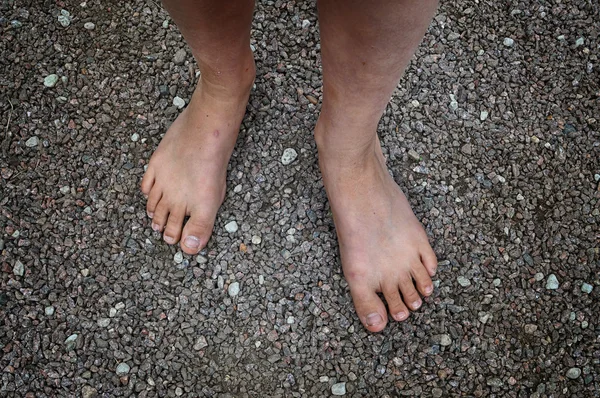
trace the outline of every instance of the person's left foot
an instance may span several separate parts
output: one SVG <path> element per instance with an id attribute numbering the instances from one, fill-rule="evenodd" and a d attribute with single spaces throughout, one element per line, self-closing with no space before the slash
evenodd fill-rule
<path id="1" fill-rule="evenodd" d="M 343 137 L 348 131 L 331 131 L 332 124 L 325 123 L 320 119 L 315 131 L 319 152 L 319 163 L 332 210 L 338 238 L 343 271 L 350 288 L 357 314 L 367 329 L 373 332 L 381 331 L 387 324 L 387 311 L 377 293 L 382 292 L 387 302 L 390 314 L 397 321 L 402 321 L 409 317 L 409 311 L 416 311 L 423 304 L 419 294 L 427 297 L 434 291 L 430 277 L 435 274 L 437 259 L 429 244 L 425 231 L 413 213 L 408 200 L 388 172 L 378 139 L 376 138 L 363 149 L 341 150 L 340 140 L 336 140 L 331 137 Z"/>

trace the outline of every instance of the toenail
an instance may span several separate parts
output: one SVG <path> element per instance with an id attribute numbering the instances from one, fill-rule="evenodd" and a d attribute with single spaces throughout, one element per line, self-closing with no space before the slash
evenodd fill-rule
<path id="1" fill-rule="evenodd" d="M 149 218 L 153 218 L 154 214 L 153 212 L 147 211 L 147 215 Z"/>
<path id="2" fill-rule="evenodd" d="M 433 289 L 433 287 L 431 286 L 427 286 L 425 289 L 425 293 L 430 294 L 432 293 Z"/>
<path id="3" fill-rule="evenodd" d="M 190 248 L 195 249 L 199 248 L 200 244 L 200 240 L 196 237 L 194 236 L 189 236 L 185 238 L 184 242 L 185 246 L 189 247 Z"/>
<path id="4" fill-rule="evenodd" d="M 368 315 L 366 318 L 366 322 L 367 326 L 375 326 L 381 324 L 383 321 L 383 319 L 380 314 L 376 313 L 375 313 Z"/>
<path id="5" fill-rule="evenodd" d="M 175 239 L 173 237 L 166 235 L 165 234 L 163 238 L 165 241 L 166 242 L 170 244 L 174 243 Z"/>
<path id="6" fill-rule="evenodd" d="M 407 314 L 403 311 L 399 312 L 395 315 L 395 317 L 397 320 L 402 320 L 406 318 L 407 316 Z"/>
<path id="7" fill-rule="evenodd" d="M 152 223 L 152 229 L 155 231 L 159 232 L 161 229 L 161 228 L 158 224 L 154 223 Z"/>
<path id="8" fill-rule="evenodd" d="M 413 308 L 417 308 L 421 306 L 421 300 L 416 300 L 418 301 L 414 301 L 413 304 Z"/>

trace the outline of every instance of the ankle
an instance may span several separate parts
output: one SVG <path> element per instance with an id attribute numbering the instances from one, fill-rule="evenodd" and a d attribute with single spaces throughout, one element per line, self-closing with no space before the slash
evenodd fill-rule
<path id="1" fill-rule="evenodd" d="M 375 132 L 371 135 L 366 135 L 364 130 L 355 127 L 347 126 L 342 126 L 330 123 L 326 120 L 320 117 L 315 128 L 314 136 L 318 151 L 319 157 L 319 161 L 322 166 L 333 167 L 359 167 L 363 166 L 372 159 L 377 152 L 379 141 Z"/>
<path id="2" fill-rule="evenodd" d="M 205 93 L 217 98 L 228 98 L 235 101 L 241 98 L 247 97 L 254 84 L 256 73 L 255 61 L 249 48 L 248 53 L 241 57 L 238 62 L 231 66 L 217 66 L 200 63 L 202 91 Z"/>

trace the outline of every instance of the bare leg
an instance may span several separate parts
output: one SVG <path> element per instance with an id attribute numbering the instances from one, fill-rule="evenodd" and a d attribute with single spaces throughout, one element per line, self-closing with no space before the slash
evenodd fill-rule
<path id="1" fill-rule="evenodd" d="M 378 122 L 404 70 L 422 38 L 437 7 L 437 0 L 318 0 L 322 45 L 322 56 L 324 79 L 324 95 L 322 111 L 315 130 L 315 137 L 319 151 L 319 161 L 335 221 L 344 273 L 349 284 L 356 310 L 363 324 L 371 331 L 381 331 L 387 323 L 387 311 L 377 292 L 384 293 L 392 317 L 399 321 L 406 319 L 410 310 L 417 310 L 422 302 L 419 294 L 430 295 L 433 289 L 430 277 L 435 273 L 437 261 L 422 227 L 414 215 L 406 198 L 389 174 L 376 132 Z"/>
<path id="2" fill-rule="evenodd" d="M 224 198 L 227 165 L 235 144 L 255 75 L 255 67 L 250 45 L 250 28 L 254 4 L 254 0 L 164 0 L 163 4 L 181 31 L 200 68 L 201 78 L 188 106 L 173 123 L 150 160 L 148 168 L 141 185 L 142 192 L 148 196 L 147 211 L 152 220 L 153 229 L 163 232 L 164 241 L 173 245 L 181 240 L 181 247 L 184 252 L 191 254 L 197 253 L 205 246 L 212 232 L 217 211 Z M 190 216 L 185 226 L 183 226 L 185 216 Z"/>

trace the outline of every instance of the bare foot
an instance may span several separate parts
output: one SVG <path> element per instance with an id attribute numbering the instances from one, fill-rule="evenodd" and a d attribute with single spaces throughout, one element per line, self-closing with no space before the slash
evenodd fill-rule
<path id="1" fill-rule="evenodd" d="M 241 79 L 228 84 L 221 81 L 217 84 L 201 80 L 198 85 L 187 108 L 182 112 L 168 130 L 157 149 L 152 156 L 141 184 L 141 190 L 148 197 L 147 206 L 148 216 L 152 218 L 152 229 L 163 232 L 163 239 L 169 244 L 174 244 L 181 240 L 180 246 L 185 253 L 194 254 L 200 251 L 207 243 L 212 232 L 217 212 L 225 196 L 227 166 L 235 144 L 254 78 L 254 62 L 249 60 L 250 66 L 240 73 Z M 186 215 L 190 217 L 187 223 L 183 226 Z"/>
<path id="2" fill-rule="evenodd" d="M 405 196 L 388 172 L 378 138 L 374 139 L 364 147 L 349 151 L 336 147 L 336 143 L 323 137 L 336 135 L 324 130 L 327 124 L 319 120 L 315 132 L 319 150 L 319 161 L 337 232 L 343 270 L 350 289 L 358 316 L 367 329 L 373 332 L 381 331 L 387 324 L 387 311 L 377 292 L 383 293 L 392 318 L 398 321 L 407 319 L 410 312 L 418 309 L 422 303 L 420 295 L 429 296 L 433 291 L 431 277 L 435 274 L 437 260 L 422 226 L 415 216 Z"/>

